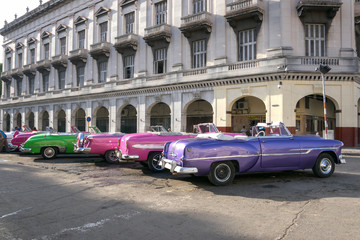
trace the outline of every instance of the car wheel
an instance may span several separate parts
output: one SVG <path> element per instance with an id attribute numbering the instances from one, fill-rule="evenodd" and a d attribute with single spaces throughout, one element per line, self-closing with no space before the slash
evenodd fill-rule
<path id="1" fill-rule="evenodd" d="M 53 147 L 46 147 L 42 149 L 42 153 L 41 153 L 43 158 L 46 159 L 52 159 L 56 157 L 57 153 L 57 148 Z"/>
<path id="2" fill-rule="evenodd" d="M 215 162 L 217 163 L 213 163 L 210 169 L 210 172 L 208 176 L 210 182 L 215 185 L 218 186 L 222 186 L 230 184 L 233 180 L 235 176 L 235 168 L 232 162 Z"/>
<path id="3" fill-rule="evenodd" d="M 112 163 L 117 163 L 119 162 L 119 158 L 116 155 L 115 151 L 114 150 L 110 150 L 106 152 L 105 155 L 105 160 L 109 163 L 114 164 Z"/>
<path id="4" fill-rule="evenodd" d="M 159 164 L 159 161 L 161 157 L 161 152 L 153 152 L 149 155 L 148 159 L 147 164 L 150 170 L 154 172 L 158 172 L 163 171 L 163 170 Z"/>
<path id="5" fill-rule="evenodd" d="M 330 154 L 326 153 L 323 153 L 319 155 L 313 168 L 312 169 L 315 176 L 322 178 L 330 177 L 333 173 L 335 169 L 335 163 L 333 158 Z"/>

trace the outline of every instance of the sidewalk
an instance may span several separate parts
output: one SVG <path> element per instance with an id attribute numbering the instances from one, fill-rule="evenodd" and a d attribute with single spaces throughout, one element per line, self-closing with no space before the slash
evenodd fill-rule
<path id="1" fill-rule="evenodd" d="M 343 155 L 360 156 L 360 147 L 343 147 L 342 152 Z"/>

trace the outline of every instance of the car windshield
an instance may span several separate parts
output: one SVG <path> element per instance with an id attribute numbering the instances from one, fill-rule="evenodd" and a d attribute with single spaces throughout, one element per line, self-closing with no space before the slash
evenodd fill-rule
<path id="1" fill-rule="evenodd" d="M 96 127 L 98 126 L 90 126 L 89 128 L 89 132 L 93 134 L 96 133 L 101 133 L 101 130 Z"/>
<path id="2" fill-rule="evenodd" d="M 154 126 L 150 126 L 150 131 L 153 132 L 169 132 L 161 125 L 158 125 Z"/>
<path id="3" fill-rule="evenodd" d="M 212 123 L 204 123 L 202 124 L 194 125 L 194 132 L 197 133 L 217 133 L 219 132 L 216 126 Z"/>
<path id="4" fill-rule="evenodd" d="M 258 123 L 256 126 L 252 127 L 252 136 L 258 137 L 271 136 L 291 136 L 291 134 L 284 124 L 280 122 L 273 122 L 271 123 Z"/>

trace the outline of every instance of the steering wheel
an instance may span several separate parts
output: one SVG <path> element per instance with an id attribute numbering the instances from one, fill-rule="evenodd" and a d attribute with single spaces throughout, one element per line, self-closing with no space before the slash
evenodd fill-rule
<path id="1" fill-rule="evenodd" d="M 257 133 L 256 136 L 257 137 L 261 136 L 265 136 L 265 132 L 263 131 L 261 131 Z"/>

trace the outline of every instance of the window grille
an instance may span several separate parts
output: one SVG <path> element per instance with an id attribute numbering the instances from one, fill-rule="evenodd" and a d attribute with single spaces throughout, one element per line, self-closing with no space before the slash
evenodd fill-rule
<path id="1" fill-rule="evenodd" d="M 156 4 L 155 3 L 156 17 L 156 25 L 165 24 L 167 20 L 167 2 L 165 1 L 161 2 L 160 2 Z"/>
<path id="2" fill-rule="evenodd" d="M 101 23 L 100 26 L 100 42 L 106 42 L 107 40 L 107 26 L 108 28 L 107 24 L 108 26 L 107 22 L 103 22 L 105 23 Z"/>
<path id="3" fill-rule="evenodd" d="M 60 38 L 60 54 L 66 54 L 66 37 L 62 37 L 64 38 Z"/>
<path id="4" fill-rule="evenodd" d="M 135 77 L 134 76 L 134 55 L 132 55 L 124 57 L 124 78 L 126 79 Z"/>
<path id="5" fill-rule="evenodd" d="M 126 27 L 126 34 L 129 34 L 134 32 L 134 12 L 132 12 L 130 13 L 125 15 Z"/>
<path id="6" fill-rule="evenodd" d="M 81 49 L 85 48 L 85 30 L 81 30 L 83 31 L 79 31 L 78 34 L 78 48 Z"/>
<path id="7" fill-rule="evenodd" d="M 193 68 L 201 68 L 206 66 L 206 40 L 200 40 L 198 41 L 194 41 L 193 44 Z"/>
<path id="8" fill-rule="evenodd" d="M 163 49 L 158 49 L 154 51 L 154 73 L 157 74 L 161 74 L 166 72 L 166 64 L 167 52 L 166 48 L 161 48 Z"/>
<path id="9" fill-rule="evenodd" d="M 99 64 L 99 82 L 106 82 L 107 72 L 107 68 L 108 62 L 106 61 L 100 61 Z"/>
<path id="10" fill-rule="evenodd" d="M 323 24 L 306 24 L 305 27 L 305 36 L 306 52 L 306 56 L 309 56 L 322 57 L 326 55 L 326 48 L 325 44 L 326 40 L 325 31 L 325 25 Z"/>
<path id="11" fill-rule="evenodd" d="M 82 87 L 84 86 L 85 69 L 85 66 L 78 66 L 77 69 L 77 86 Z"/>
<path id="12" fill-rule="evenodd" d="M 195 14 L 206 11 L 206 0 L 193 0 L 193 14 Z"/>
<path id="13" fill-rule="evenodd" d="M 66 71 L 63 69 L 62 69 L 58 71 L 59 79 L 59 89 L 64 89 L 65 87 L 65 77 L 66 73 L 65 75 Z"/>

